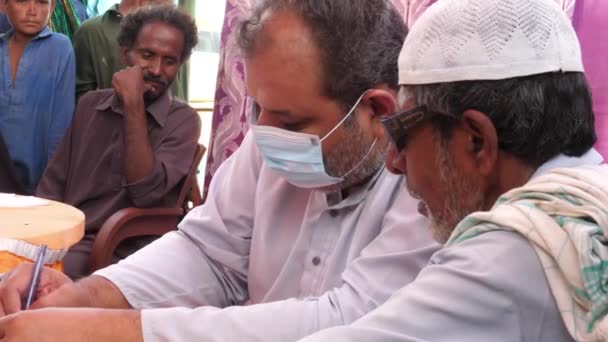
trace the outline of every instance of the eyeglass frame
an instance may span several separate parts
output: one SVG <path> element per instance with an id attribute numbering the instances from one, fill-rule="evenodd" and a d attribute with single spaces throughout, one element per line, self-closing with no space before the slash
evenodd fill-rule
<path id="1" fill-rule="evenodd" d="M 457 118 L 449 114 L 428 110 L 427 106 L 421 105 L 404 111 L 398 112 L 386 118 L 381 119 L 380 122 L 383 126 L 385 131 L 391 142 L 397 149 L 400 152 L 406 147 L 408 139 L 408 133 L 414 128 L 423 122 L 439 115 L 453 119 Z"/>

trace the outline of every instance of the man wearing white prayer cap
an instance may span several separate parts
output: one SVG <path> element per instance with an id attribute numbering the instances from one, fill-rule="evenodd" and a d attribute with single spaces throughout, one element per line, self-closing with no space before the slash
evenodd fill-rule
<path id="1" fill-rule="evenodd" d="M 431 7 L 413 27 L 405 42 L 399 59 L 400 111 L 382 121 L 392 142 L 386 162 L 392 172 L 407 175 L 408 191 L 421 201 L 420 210 L 431 218 L 434 237 L 445 243 L 414 281 L 393 295 L 386 303 L 349 326 L 329 329 L 306 338 L 305 342 L 332 341 L 460 341 L 475 342 L 498 341 L 607 341 L 605 314 L 608 310 L 607 278 L 608 246 L 608 167 L 592 147 L 596 139 L 590 92 L 584 75 L 579 44 L 569 20 L 553 0 L 442 0 Z"/>

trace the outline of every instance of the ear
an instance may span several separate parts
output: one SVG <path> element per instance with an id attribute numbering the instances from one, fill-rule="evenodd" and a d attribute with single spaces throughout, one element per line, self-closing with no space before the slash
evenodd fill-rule
<path id="1" fill-rule="evenodd" d="M 498 155 L 498 139 L 496 129 L 491 120 L 483 113 L 476 110 L 466 110 L 462 115 L 461 124 L 460 128 L 464 131 L 468 139 L 468 151 L 478 170 L 483 175 L 488 175 L 492 173 L 497 163 Z"/>
<path id="2" fill-rule="evenodd" d="M 56 5 L 56 0 L 52 0 L 51 3 L 50 13 L 49 16 L 51 16 L 55 9 Z"/>
<path id="3" fill-rule="evenodd" d="M 124 66 L 128 66 L 128 55 L 130 51 L 128 48 L 124 47 L 120 47 L 120 58 L 121 62 Z"/>
<path id="4" fill-rule="evenodd" d="M 362 100 L 363 103 L 369 106 L 371 115 L 370 119 L 374 136 L 380 141 L 385 140 L 385 132 L 380 121 L 383 117 L 387 117 L 395 113 L 397 106 L 394 91 L 388 89 L 379 89 L 375 88 L 367 91 Z"/>

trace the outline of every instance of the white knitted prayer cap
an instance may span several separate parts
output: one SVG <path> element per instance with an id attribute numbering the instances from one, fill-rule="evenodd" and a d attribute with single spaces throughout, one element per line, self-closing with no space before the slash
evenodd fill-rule
<path id="1" fill-rule="evenodd" d="M 554 0 L 439 0 L 422 15 L 412 28 L 406 39 L 399 58 L 399 84 L 424 84 L 471 80 L 494 80 L 525 76 L 556 71 L 583 71 L 583 67 L 579 42 L 569 19 Z"/>

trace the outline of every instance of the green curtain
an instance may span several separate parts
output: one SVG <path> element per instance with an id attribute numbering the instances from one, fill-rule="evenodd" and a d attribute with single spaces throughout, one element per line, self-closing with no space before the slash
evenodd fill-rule
<path id="1" fill-rule="evenodd" d="M 56 0 L 56 5 L 51 17 L 49 24 L 50 29 L 56 32 L 63 33 L 71 39 L 73 34 L 80 25 L 81 23 L 76 12 L 75 7 L 72 0 Z M 86 6 L 86 0 L 85 3 Z"/>
<path id="2" fill-rule="evenodd" d="M 189 99 L 189 73 L 190 71 L 189 66 L 189 62 L 185 62 L 182 66 L 179 71 L 180 88 L 182 89 L 184 95 Z M 193 16 L 195 15 L 196 5 L 196 0 L 179 0 L 179 6 L 182 8 L 188 13 Z"/>
<path id="3" fill-rule="evenodd" d="M 195 15 L 196 6 L 195 4 L 195 0 L 179 0 L 179 6 L 183 8 L 189 13 L 192 15 Z"/>

